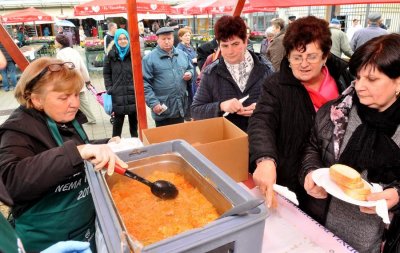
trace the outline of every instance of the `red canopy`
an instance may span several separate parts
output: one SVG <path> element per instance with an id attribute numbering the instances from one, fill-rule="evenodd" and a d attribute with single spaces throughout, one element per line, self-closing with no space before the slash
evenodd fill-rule
<path id="1" fill-rule="evenodd" d="M 126 0 L 93 0 L 80 5 L 74 6 L 74 15 L 77 16 L 101 15 L 106 14 L 113 14 L 126 13 L 127 9 Z M 161 13 L 166 14 L 171 13 L 171 9 L 170 5 L 159 2 L 156 0 L 137 0 L 137 13 Z"/>
<path id="2" fill-rule="evenodd" d="M 38 21 L 49 21 L 49 22 L 53 21 L 53 17 L 49 15 L 44 12 L 39 10 L 32 7 L 26 9 L 20 10 L 3 15 L 1 19 L 3 23 L 20 23 Z"/>
<path id="3" fill-rule="evenodd" d="M 173 7 L 179 14 L 197 15 L 202 14 L 231 14 L 236 5 L 237 0 L 199 0 L 195 1 L 186 3 Z M 271 7 L 259 7 L 261 8 L 251 6 L 249 1 L 246 1 L 243 9 L 241 13 L 265 12 L 275 12 L 277 8 Z"/>
<path id="4" fill-rule="evenodd" d="M 380 3 L 400 3 L 400 0 L 323 0 L 325 1 L 317 0 L 249 0 L 252 7 L 287 7 L 310 6 L 317 6 L 334 5 L 357 4 Z"/>

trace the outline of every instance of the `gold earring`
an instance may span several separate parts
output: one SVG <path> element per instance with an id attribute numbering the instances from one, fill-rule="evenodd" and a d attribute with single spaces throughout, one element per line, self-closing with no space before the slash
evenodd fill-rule
<path id="1" fill-rule="evenodd" d="M 400 91 L 398 89 L 395 93 L 396 97 L 399 97 L 400 93 Z"/>

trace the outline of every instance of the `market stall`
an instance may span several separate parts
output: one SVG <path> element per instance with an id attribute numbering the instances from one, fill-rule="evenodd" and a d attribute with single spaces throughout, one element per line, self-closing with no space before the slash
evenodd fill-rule
<path id="1" fill-rule="evenodd" d="M 81 41 L 81 46 L 85 48 L 86 65 L 87 65 L 89 71 L 93 71 L 100 70 L 102 71 L 104 56 L 104 43 L 103 39 L 100 39 L 92 37 L 87 37 L 82 43 Z"/>

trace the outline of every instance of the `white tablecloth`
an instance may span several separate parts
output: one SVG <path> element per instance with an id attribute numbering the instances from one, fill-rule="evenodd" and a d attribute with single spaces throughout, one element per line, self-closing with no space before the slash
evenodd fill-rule
<path id="1" fill-rule="evenodd" d="M 358 252 L 327 229 L 314 220 L 289 201 L 277 194 L 278 205 L 277 209 L 270 209 L 265 225 L 263 244 L 263 253 L 306 253 L 319 253 L 324 252 L 331 253 L 354 252 Z M 243 183 L 238 183 L 244 188 L 248 190 L 253 195 L 262 198 L 261 194 L 257 187 L 250 190 Z"/>

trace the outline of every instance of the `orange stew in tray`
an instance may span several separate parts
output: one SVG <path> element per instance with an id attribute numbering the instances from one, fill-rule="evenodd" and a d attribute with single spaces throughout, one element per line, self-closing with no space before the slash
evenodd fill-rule
<path id="1" fill-rule="evenodd" d="M 124 177 L 111 187 L 111 191 L 113 199 L 121 217 L 122 217 L 128 233 L 145 245 L 147 245 L 192 229 L 201 227 L 218 218 L 219 215 L 216 209 L 197 188 L 192 185 L 179 173 L 156 171 L 146 177 L 149 181 L 164 180 L 172 182 L 178 188 L 179 194 L 175 199 L 169 200 L 163 200 L 158 198 L 151 193 L 149 187 L 134 180 Z"/>

